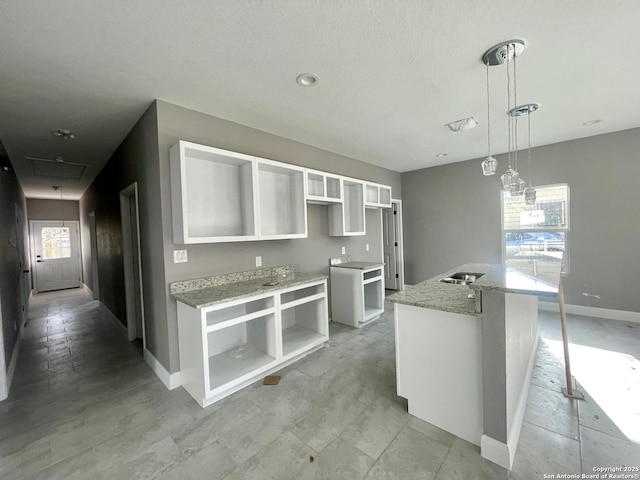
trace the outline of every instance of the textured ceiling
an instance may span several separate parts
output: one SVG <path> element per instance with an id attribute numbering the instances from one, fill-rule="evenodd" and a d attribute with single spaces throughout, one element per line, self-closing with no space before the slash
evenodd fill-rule
<path id="1" fill-rule="evenodd" d="M 165 0 L 41 1 L 3 2 L 0 28 L 0 135 L 28 197 L 55 197 L 51 184 L 61 184 L 69 198 L 78 198 L 153 99 L 159 99 L 233 121 L 397 171 L 406 171 L 486 155 L 486 111 L 485 68 L 480 59 L 486 48 L 509 38 L 523 38 L 528 46 L 518 61 L 518 103 L 538 102 L 541 109 L 532 116 L 532 144 L 536 146 L 640 126 L 639 90 L 640 2 L 636 0 L 539 0 L 535 1 L 471 0 L 428 1 L 286 0 L 176 1 Z M 493 153 L 506 152 L 507 125 L 504 68 L 491 68 Z M 80 180 L 35 177 L 27 157 L 53 159 L 60 154 L 68 161 L 89 165 Z M 481 123 L 473 130 L 451 134 L 442 124 L 472 115 Z M 314 88 L 301 88 L 294 81 L 303 71 L 317 74 L 321 81 Z M 65 141 L 50 134 L 58 128 L 73 130 L 78 138 Z M 601 118 L 602 122 L 586 128 L 582 122 Z"/>

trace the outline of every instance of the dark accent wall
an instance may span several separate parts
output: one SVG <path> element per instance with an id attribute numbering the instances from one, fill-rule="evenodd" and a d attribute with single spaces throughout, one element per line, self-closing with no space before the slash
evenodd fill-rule
<path id="1" fill-rule="evenodd" d="M 564 279 L 565 300 L 570 304 L 636 312 L 640 311 L 638 245 L 640 241 L 640 217 L 638 213 L 640 202 L 640 128 L 585 138 L 536 148 L 532 152 L 533 185 L 568 183 L 570 188 L 570 274 Z M 500 176 L 482 177 L 480 159 L 402 173 L 405 243 L 406 281 L 412 285 L 466 262 L 500 263 L 502 259 L 501 243 Z M 498 157 L 500 172 L 506 169 L 507 159 L 503 155 Z"/>
<path id="2" fill-rule="evenodd" d="M 64 200 L 62 201 L 54 199 L 33 199 L 31 198 L 27 200 L 27 215 L 29 221 L 36 220 L 53 220 L 58 221 L 60 220 L 79 221 L 79 202 L 75 200 Z"/>
<path id="3" fill-rule="evenodd" d="M 86 282 L 91 280 L 91 254 L 89 232 L 89 213 L 95 210 L 100 301 L 126 326 L 126 313 L 119 192 L 137 181 L 139 200 L 141 240 L 141 260 L 144 283 L 143 291 L 145 312 L 147 317 L 146 332 L 147 347 L 153 354 L 167 349 L 166 328 L 162 327 L 166 313 L 165 309 L 158 309 L 158 295 L 164 295 L 164 269 L 161 224 L 158 155 L 156 103 L 147 110 L 113 154 L 103 169 L 80 200 L 81 229 L 83 233 L 83 273 Z"/>
<path id="4" fill-rule="evenodd" d="M 4 342 L 5 365 L 8 368 L 17 343 L 21 324 L 21 310 L 22 306 L 20 284 L 26 285 L 30 283 L 29 278 L 25 283 L 23 270 L 29 268 L 27 221 L 24 221 L 21 226 L 18 222 L 17 207 L 23 212 L 23 217 L 26 217 L 26 200 L 22 189 L 6 157 L 2 157 L 2 165 L 7 166 L 9 170 L 0 169 L 0 316 Z M 20 240 L 20 235 L 24 246 L 24 252 L 20 254 L 18 247 Z"/>

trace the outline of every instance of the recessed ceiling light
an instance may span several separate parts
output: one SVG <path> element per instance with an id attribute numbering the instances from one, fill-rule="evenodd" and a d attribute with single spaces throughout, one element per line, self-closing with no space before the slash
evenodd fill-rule
<path id="1" fill-rule="evenodd" d="M 296 82 L 301 86 L 306 87 L 316 86 L 319 81 L 319 77 L 317 75 L 309 73 L 305 73 L 300 75 L 296 78 Z"/>
<path id="2" fill-rule="evenodd" d="M 591 126 L 602 122 L 604 120 L 600 119 L 596 119 L 594 120 L 587 121 L 581 124 L 584 126 Z"/>
<path id="3" fill-rule="evenodd" d="M 440 153 L 435 155 L 438 157 L 444 157 L 448 155 L 447 153 Z"/>
<path id="4" fill-rule="evenodd" d="M 73 139 L 75 138 L 75 134 L 71 131 L 62 129 L 58 129 L 53 131 L 53 135 L 59 137 L 63 138 L 65 140 L 69 139 Z"/>

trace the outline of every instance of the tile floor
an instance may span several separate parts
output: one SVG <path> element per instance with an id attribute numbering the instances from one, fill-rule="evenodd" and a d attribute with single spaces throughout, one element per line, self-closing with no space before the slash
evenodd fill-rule
<path id="1" fill-rule="evenodd" d="M 351 479 L 539 479 L 545 474 L 592 472 L 594 466 L 640 466 L 640 325 L 571 316 L 569 328 L 576 345 L 571 348 L 575 376 L 588 397 L 584 403 L 565 399 L 558 391 L 563 381 L 563 368 L 557 355 L 559 335 L 557 315 L 540 313 L 541 339 L 526 415 L 514 468 L 510 472 L 481 459 L 478 448 L 406 413 L 406 402 L 396 396 L 392 305 L 379 321 L 358 331 L 332 323 L 328 346 L 280 372 L 282 379 L 277 387 L 255 384 L 203 410 L 182 388 L 169 392 L 143 362 L 140 345 L 127 342 L 82 289 L 35 295 L 31 306 L 10 397 L 0 404 L 0 478 L 5 479 L 259 479 Z"/>

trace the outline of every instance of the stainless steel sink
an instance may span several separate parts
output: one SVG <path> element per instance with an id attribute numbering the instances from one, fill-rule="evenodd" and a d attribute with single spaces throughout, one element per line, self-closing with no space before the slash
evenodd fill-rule
<path id="1" fill-rule="evenodd" d="M 456 284 L 464 285 L 468 285 L 472 283 L 484 275 L 483 273 L 463 272 L 457 272 L 453 274 L 440 280 L 440 282 Z"/>

